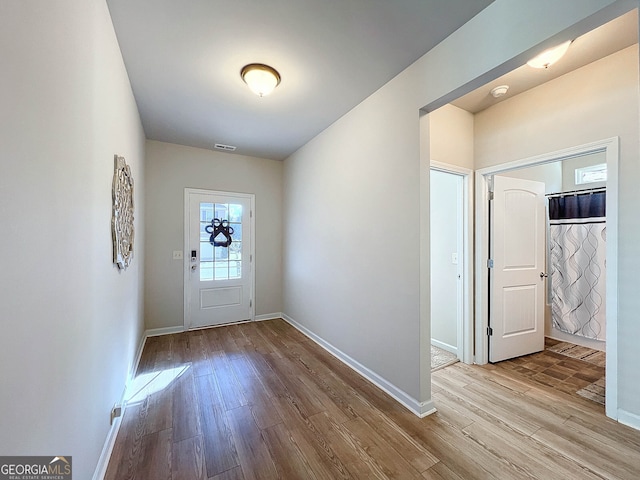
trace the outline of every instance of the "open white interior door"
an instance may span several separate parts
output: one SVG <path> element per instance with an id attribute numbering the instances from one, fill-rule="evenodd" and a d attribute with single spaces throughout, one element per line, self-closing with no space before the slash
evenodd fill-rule
<path id="1" fill-rule="evenodd" d="M 498 176 L 494 176 L 493 185 L 494 197 L 491 203 L 491 257 L 494 265 L 490 270 L 490 281 L 489 322 L 490 327 L 489 348 L 489 362 L 495 362 L 544 350 L 545 247 L 545 184 L 540 182 Z"/>

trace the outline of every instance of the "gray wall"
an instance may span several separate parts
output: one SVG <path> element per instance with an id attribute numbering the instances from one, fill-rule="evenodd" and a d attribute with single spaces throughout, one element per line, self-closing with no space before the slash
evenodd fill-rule
<path id="1" fill-rule="evenodd" d="M 0 135 L 0 214 L 1 234 L 0 315 L 2 322 L 2 347 L 0 351 L 0 454 L 5 455 L 54 455 L 62 453 L 73 456 L 74 479 L 91 479 L 108 432 L 110 408 L 120 399 L 143 331 L 144 185 L 144 135 L 105 1 L 101 0 L 64 0 L 53 2 L 23 1 L 0 4 L 0 57 L 3 63 L 0 85 L 1 122 Z M 131 167 L 135 184 L 135 229 L 134 258 L 128 270 L 119 272 L 112 262 L 111 226 L 113 158 L 116 153 L 124 156 Z"/>
<path id="2" fill-rule="evenodd" d="M 183 261 L 171 259 L 173 250 L 184 250 L 184 188 L 195 188 L 255 194 L 256 295 L 255 300 L 255 315 L 262 315 L 282 312 L 282 162 L 230 154 L 154 141 L 147 141 L 146 223 L 145 322 L 147 329 L 183 326 Z"/>
<path id="3" fill-rule="evenodd" d="M 431 139 L 421 137 L 418 111 L 425 106 L 432 110 L 522 64 L 535 52 L 564 38 L 574 38 L 629 8 L 630 2 L 606 0 L 539 1 L 526 3 L 498 0 L 286 160 L 284 200 L 285 208 L 284 310 L 298 322 L 420 402 L 431 401 L 428 349 L 430 341 L 428 171 Z M 640 281 L 630 276 L 627 286 L 621 290 L 621 324 L 628 338 L 637 338 L 633 321 L 638 301 L 632 291 L 640 286 Z M 620 392 L 624 407 L 640 415 L 637 374 L 623 372 Z M 640 232 L 626 212 L 621 212 L 621 234 L 627 233 L 629 247 L 640 237 Z M 637 350 L 621 341 L 621 355 L 638 364 Z M 385 218 L 402 228 L 391 242 L 385 234 Z M 638 167 L 628 163 L 622 166 L 634 177 L 639 177 Z M 621 195 L 635 196 L 628 183 L 621 186 Z M 328 231 L 319 227 L 329 221 L 337 227 Z M 637 143 L 630 152 L 637 154 Z M 620 277 L 631 271 L 626 267 Z M 386 261 L 393 254 L 393 262 Z"/>
<path id="4" fill-rule="evenodd" d="M 420 244 L 419 189 L 420 181 L 418 111 L 413 104 L 411 93 L 415 87 L 410 76 L 401 74 L 285 161 L 284 312 L 307 328 L 415 399 L 419 397 L 420 358 L 419 313 L 419 263 L 416 255 Z M 405 133 L 409 133 L 415 142 L 403 142 Z"/>
<path id="5" fill-rule="evenodd" d="M 475 115 L 475 167 L 478 169 L 615 136 L 621 136 L 621 157 L 636 155 L 638 134 L 634 127 L 638 121 L 637 103 L 638 95 L 638 47 L 635 45 L 495 105 Z"/>
<path id="6" fill-rule="evenodd" d="M 474 166 L 474 115 L 449 103 L 429 114 L 428 118 L 430 146 L 430 160 L 473 170 Z"/>

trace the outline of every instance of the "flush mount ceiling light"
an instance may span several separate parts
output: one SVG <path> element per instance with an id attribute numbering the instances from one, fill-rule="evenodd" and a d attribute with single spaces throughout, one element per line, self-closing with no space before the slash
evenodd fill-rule
<path id="1" fill-rule="evenodd" d="M 527 62 L 528 65 L 534 68 L 545 69 L 550 68 L 548 67 L 557 62 L 567 51 L 571 43 L 571 39 L 557 46 L 544 51 L 540 54 Z"/>
<path id="2" fill-rule="evenodd" d="M 243 80 L 255 94 L 261 97 L 265 96 L 271 93 L 280 82 L 281 78 L 279 73 L 271 67 L 263 64 L 256 64 L 249 64 L 243 67 L 240 73 Z"/>

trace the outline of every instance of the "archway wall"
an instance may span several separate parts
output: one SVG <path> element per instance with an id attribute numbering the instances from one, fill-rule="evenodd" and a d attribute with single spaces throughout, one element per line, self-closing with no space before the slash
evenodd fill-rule
<path id="1" fill-rule="evenodd" d="M 431 402 L 429 359 L 429 206 L 428 197 L 429 139 L 428 128 L 420 128 L 418 110 L 431 111 L 522 64 L 534 54 L 566 38 L 575 37 L 637 6 L 637 1 L 579 0 L 559 2 L 548 0 L 527 3 L 498 0 L 287 159 L 284 166 L 284 312 L 299 325 L 358 364 L 417 410 L 427 410 Z M 634 279 L 628 266 L 620 274 L 630 281 L 621 292 L 620 323 L 628 338 L 634 338 L 634 320 L 640 280 Z M 640 417 L 640 396 L 632 373 L 622 372 L 620 388 L 621 406 Z M 640 231 L 630 219 L 629 211 L 621 211 L 621 235 L 629 235 L 621 252 L 631 253 L 627 248 L 640 240 Z M 380 220 L 392 218 L 403 230 L 392 239 L 380 234 Z M 620 341 L 620 354 L 638 364 L 635 348 Z M 625 184 L 621 189 L 621 204 L 637 195 Z M 379 263 L 391 245 L 395 253 L 392 262 Z M 340 249 L 327 235 L 332 231 L 340 231 Z M 620 167 L 640 178 L 632 164 Z M 319 227 L 328 223 L 336 227 L 330 231 Z M 350 267 L 339 271 L 334 268 L 341 263 Z"/>

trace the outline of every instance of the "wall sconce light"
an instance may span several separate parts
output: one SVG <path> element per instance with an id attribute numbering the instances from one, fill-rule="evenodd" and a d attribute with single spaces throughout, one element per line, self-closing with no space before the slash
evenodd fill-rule
<path id="1" fill-rule="evenodd" d="M 572 42 L 573 41 L 569 40 L 555 47 L 546 50 L 537 56 L 527 62 L 527 66 L 528 65 L 534 68 L 542 68 L 546 69 L 550 66 L 558 61 L 567 51 Z"/>
<path id="2" fill-rule="evenodd" d="M 263 64 L 259 64 L 248 64 L 241 69 L 241 76 L 243 80 L 255 94 L 261 97 L 265 96 L 271 93 L 280 82 L 281 78 L 279 73 L 271 67 Z"/>

